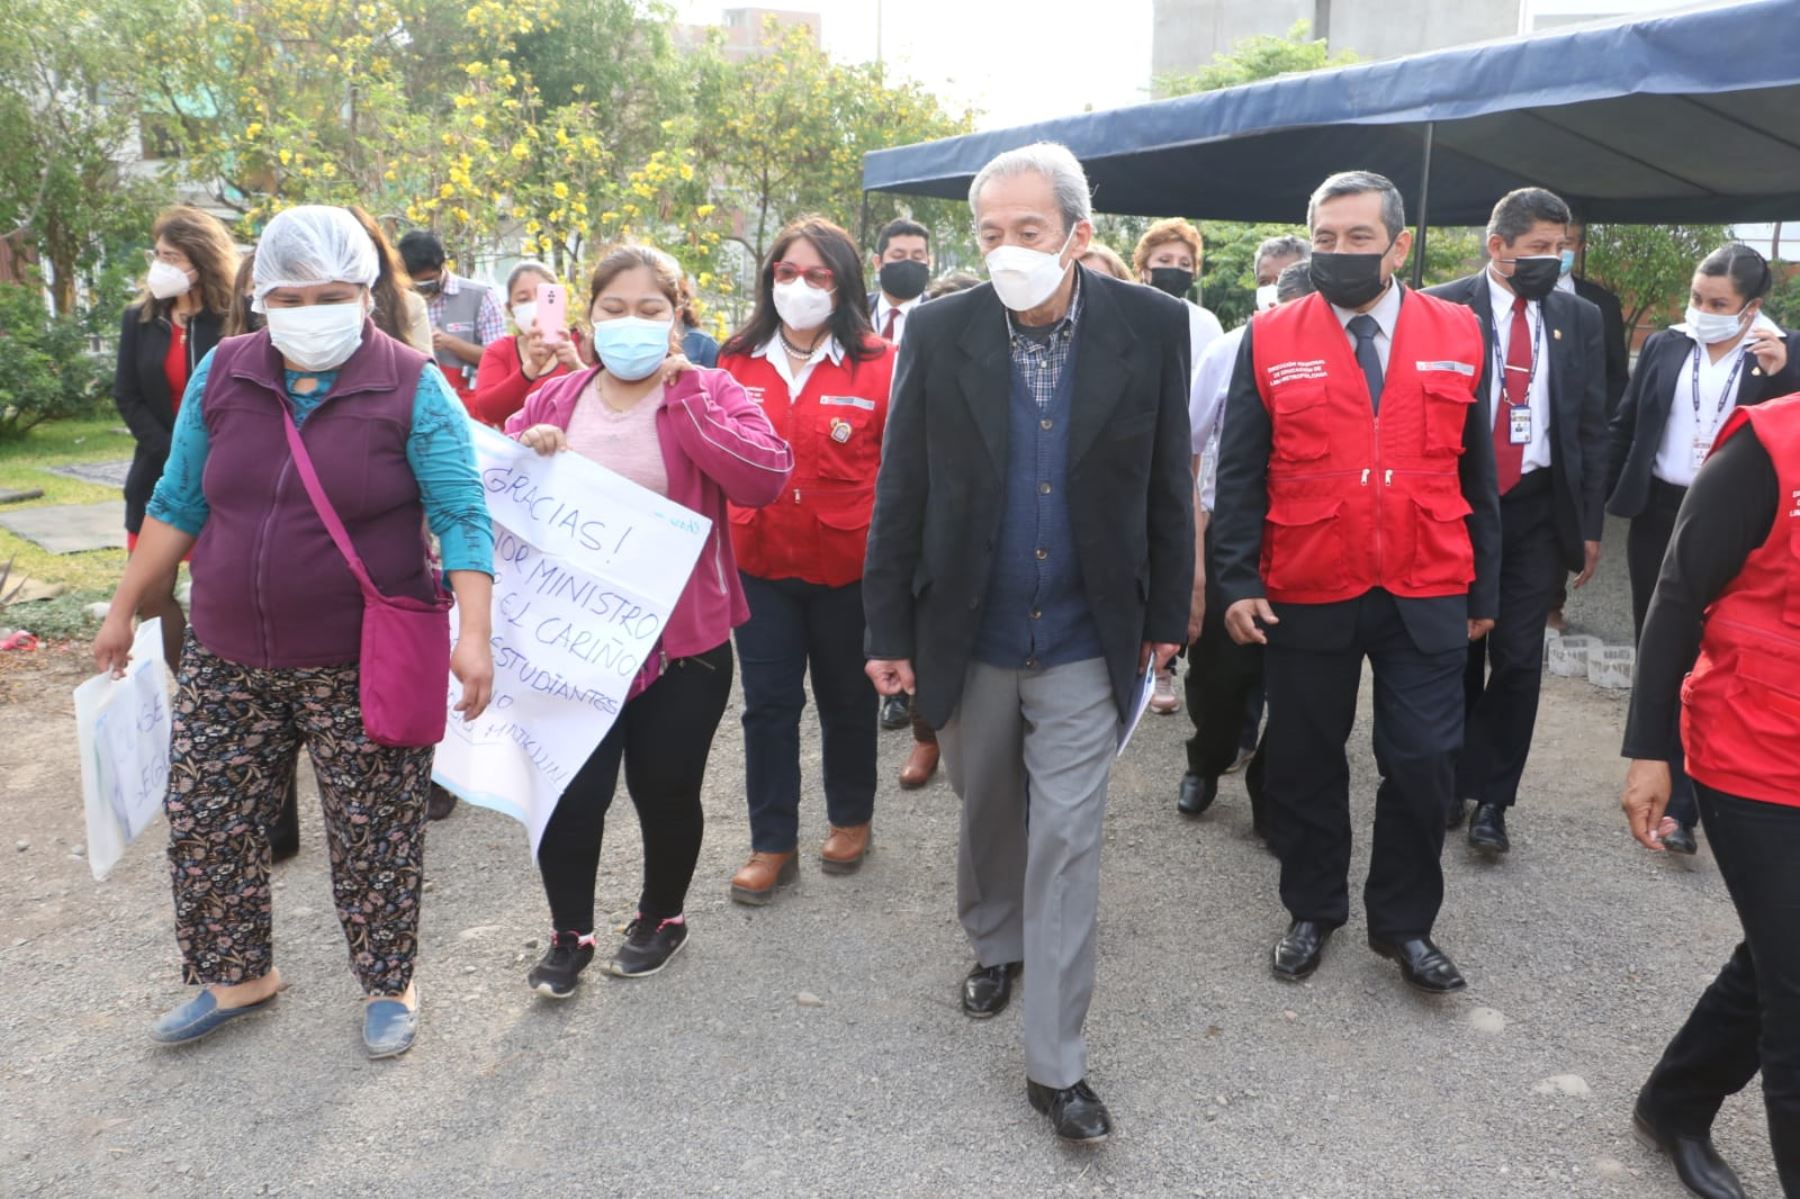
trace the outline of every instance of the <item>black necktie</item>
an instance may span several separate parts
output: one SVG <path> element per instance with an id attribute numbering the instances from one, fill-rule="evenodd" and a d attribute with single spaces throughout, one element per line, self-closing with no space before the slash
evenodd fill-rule
<path id="1" fill-rule="evenodd" d="M 1374 340 L 1380 330 L 1378 323 L 1371 315 L 1363 314 L 1354 317 L 1348 322 L 1347 329 L 1356 339 L 1355 356 L 1364 374 L 1371 399 L 1373 411 L 1378 412 L 1383 385 L 1383 370 Z"/>

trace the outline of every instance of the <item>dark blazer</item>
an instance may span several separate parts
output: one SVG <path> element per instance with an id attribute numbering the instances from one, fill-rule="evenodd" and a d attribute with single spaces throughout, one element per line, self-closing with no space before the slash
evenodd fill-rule
<path id="1" fill-rule="evenodd" d="M 1253 355 L 1254 318 L 1243 339 L 1227 393 L 1212 523 L 1212 565 L 1225 603 L 1265 596 L 1260 561 L 1268 503 L 1267 476 L 1272 444 L 1272 425 L 1258 388 Z M 1445 653 L 1467 645 L 1467 620 L 1495 618 L 1499 603 L 1500 528 L 1499 507 L 1488 399 L 1484 388 L 1469 407 L 1459 471 L 1462 492 L 1473 510 L 1466 520 L 1477 574 L 1466 595 L 1417 599 L 1396 597 L 1397 608 L 1416 649 L 1427 654 Z M 1357 628 L 1352 600 L 1333 604 L 1274 604 L 1280 624 L 1266 630 L 1270 643 L 1314 651 L 1340 651 L 1353 645 Z M 1403 289 L 1402 304 L 1418 302 Z"/>
<path id="2" fill-rule="evenodd" d="M 899 352 L 863 580 L 869 657 L 911 660 L 917 681 L 916 708 L 933 727 L 943 727 L 956 713 L 988 589 L 1005 490 L 1012 369 L 1006 314 L 991 285 L 985 284 L 914 309 Z M 1193 486 L 1187 413 L 1189 346 L 1186 307 L 1159 292 L 1079 268 L 1082 294 L 1078 325 L 1067 487 L 1083 589 L 1099 634 L 1122 720 L 1132 700 L 1142 642 L 1184 642 L 1193 581 Z"/>
<path id="3" fill-rule="evenodd" d="M 1605 471 L 1607 447 L 1604 342 L 1602 315 L 1595 305 L 1569 293 L 1554 290 L 1542 301 L 1544 343 L 1549 365 L 1550 449 L 1555 498 L 1554 520 L 1558 543 L 1566 569 L 1579 573 L 1585 566 L 1584 541 L 1600 541 L 1604 529 Z M 1471 307 L 1482 327 L 1486 354 L 1481 386 L 1492 412 L 1496 330 L 1486 270 L 1425 290 L 1427 294 Z"/>
<path id="4" fill-rule="evenodd" d="M 144 512 L 167 459 L 174 421 L 174 406 L 163 367 L 173 334 L 169 320 L 159 316 L 145 322 L 139 320 L 139 306 L 127 307 L 122 322 L 113 388 L 116 407 L 138 443 L 124 489 L 127 531 L 140 532 Z M 199 361 L 219 343 L 223 318 L 203 309 L 191 317 L 188 328 L 187 354 L 190 379 Z"/>
<path id="5" fill-rule="evenodd" d="M 866 298 L 868 313 L 872 324 L 876 319 L 880 300 L 882 293 L 878 288 L 868 292 Z M 921 296 L 919 301 L 921 305 L 929 301 L 927 297 Z M 875 331 L 879 334 L 878 326 Z"/>
<path id="6" fill-rule="evenodd" d="M 1630 351 L 1624 323 L 1621 303 L 1616 294 L 1602 285 L 1580 277 L 1573 277 L 1575 294 L 1595 305 L 1600 310 L 1605 359 L 1606 395 L 1606 415 L 1609 422 L 1627 388 L 1630 372 Z"/>
<path id="7" fill-rule="evenodd" d="M 1680 374 L 1690 369 L 1695 342 L 1685 334 L 1668 328 L 1651 335 L 1641 351 L 1628 388 L 1610 424 L 1607 475 L 1607 511 L 1626 519 L 1643 514 L 1649 503 L 1654 463 L 1660 448 Z M 1800 333 L 1786 333 L 1788 360 L 1782 372 L 1770 378 L 1751 356 L 1738 376 L 1737 405 L 1747 407 L 1800 390 Z"/>

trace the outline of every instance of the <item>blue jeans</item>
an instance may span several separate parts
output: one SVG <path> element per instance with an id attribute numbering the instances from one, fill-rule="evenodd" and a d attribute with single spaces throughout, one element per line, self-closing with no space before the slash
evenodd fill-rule
<path id="1" fill-rule="evenodd" d="M 787 852 L 796 849 L 801 778 L 799 721 L 806 704 L 805 682 L 809 673 L 820 724 L 827 818 L 834 827 L 853 827 L 871 821 L 876 787 L 878 698 L 864 671 L 864 622 L 860 582 L 836 588 L 790 579 L 769 580 L 743 574 L 741 578 L 752 616 L 736 633 L 744 700 L 746 787 L 754 851 Z"/>

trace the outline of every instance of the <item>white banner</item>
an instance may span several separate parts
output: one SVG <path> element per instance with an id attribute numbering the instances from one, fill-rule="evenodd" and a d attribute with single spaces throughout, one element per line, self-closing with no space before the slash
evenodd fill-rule
<path id="1" fill-rule="evenodd" d="M 449 683 L 450 720 L 446 738 L 436 749 L 433 779 L 466 800 L 511 815 L 527 827 L 534 859 L 545 826 L 561 794 L 612 726 L 642 665 L 651 654 L 706 542 L 710 520 L 632 483 L 571 451 L 544 458 L 489 428 L 470 424 L 496 541 L 492 623 L 495 686 L 488 712 L 470 725 L 453 710 L 462 690 L 453 677 Z M 452 612 L 452 637 L 457 634 L 459 614 Z"/>
<path id="2" fill-rule="evenodd" d="M 164 662 L 160 618 L 142 623 L 135 634 L 125 678 L 115 680 L 107 673 L 94 676 L 73 691 L 87 836 L 87 857 L 95 880 L 105 879 L 129 845 L 158 814 L 167 788 L 171 731 L 168 673 Z"/>

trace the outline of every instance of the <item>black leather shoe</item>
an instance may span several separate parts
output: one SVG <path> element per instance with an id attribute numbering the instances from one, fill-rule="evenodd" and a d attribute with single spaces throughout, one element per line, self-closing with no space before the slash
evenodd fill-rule
<path id="1" fill-rule="evenodd" d="M 1427 937 L 1412 938 L 1397 942 L 1384 941 L 1371 936 L 1368 944 L 1375 953 L 1399 963 L 1404 980 L 1414 988 L 1428 993 L 1441 994 L 1465 989 L 1466 982 L 1452 961 Z"/>
<path id="2" fill-rule="evenodd" d="M 1447 810 L 1445 824 L 1447 830 L 1454 830 L 1462 827 L 1467 817 L 1468 808 L 1471 801 L 1460 799 L 1454 799 Z"/>
<path id="3" fill-rule="evenodd" d="M 1662 838 L 1662 844 L 1667 851 L 1694 856 L 1697 852 L 1697 842 L 1692 828 L 1678 822 L 1675 830 Z"/>
<path id="4" fill-rule="evenodd" d="M 1308 921 L 1294 921 L 1286 933 L 1273 947 L 1271 963 L 1274 976 L 1282 981 L 1297 982 L 1312 975 L 1320 964 L 1324 947 L 1334 930 L 1316 922 Z"/>
<path id="5" fill-rule="evenodd" d="M 427 818 L 431 821 L 440 821 L 447 818 L 456 808 L 459 798 L 453 793 L 434 783 L 432 783 L 427 806 Z"/>
<path id="6" fill-rule="evenodd" d="M 1746 1193 L 1734 1171 L 1720 1157 L 1708 1136 L 1692 1136 L 1664 1132 L 1651 1122 L 1640 1099 L 1633 1116 L 1634 1133 L 1645 1146 L 1671 1158 L 1679 1179 L 1691 1193 L 1704 1199 L 1745 1199 Z"/>
<path id="7" fill-rule="evenodd" d="M 992 966 L 977 966 L 965 979 L 962 986 L 962 1006 L 965 1013 L 973 1018 L 982 1019 L 991 1018 L 1004 1010 L 1010 1001 L 1013 981 L 1021 972 L 1022 962 L 1013 962 Z"/>
<path id="8" fill-rule="evenodd" d="M 911 722 L 910 706 L 907 695 L 902 694 L 888 697 L 883 701 L 880 714 L 880 725 L 884 730 L 893 731 L 909 727 Z"/>
<path id="9" fill-rule="evenodd" d="M 1504 854 L 1510 851 L 1510 843 L 1505 826 L 1505 808 L 1494 804 L 1479 804 L 1469 825 L 1467 840 L 1471 847 L 1492 854 Z"/>
<path id="10" fill-rule="evenodd" d="M 1199 816 L 1209 808 L 1217 797 L 1218 785 L 1217 780 L 1205 778 L 1196 773 L 1190 771 L 1184 774 L 1180 784 L 1177 809 L 1182 815 L 1193 817 Z"/>
<path id="11" fill-rule="evenodd" d="M 1056 1136 L 1068 1144 L 1096 1144 L 1105 1140 L 1112 1130 L 1110 1115 L 1106 1107 L 1085 1080 L 1067 1088 L 1055 1089 L 1027 1080 L 1027 1097 L 1034 1109 L 1049 1116 Z"/>

